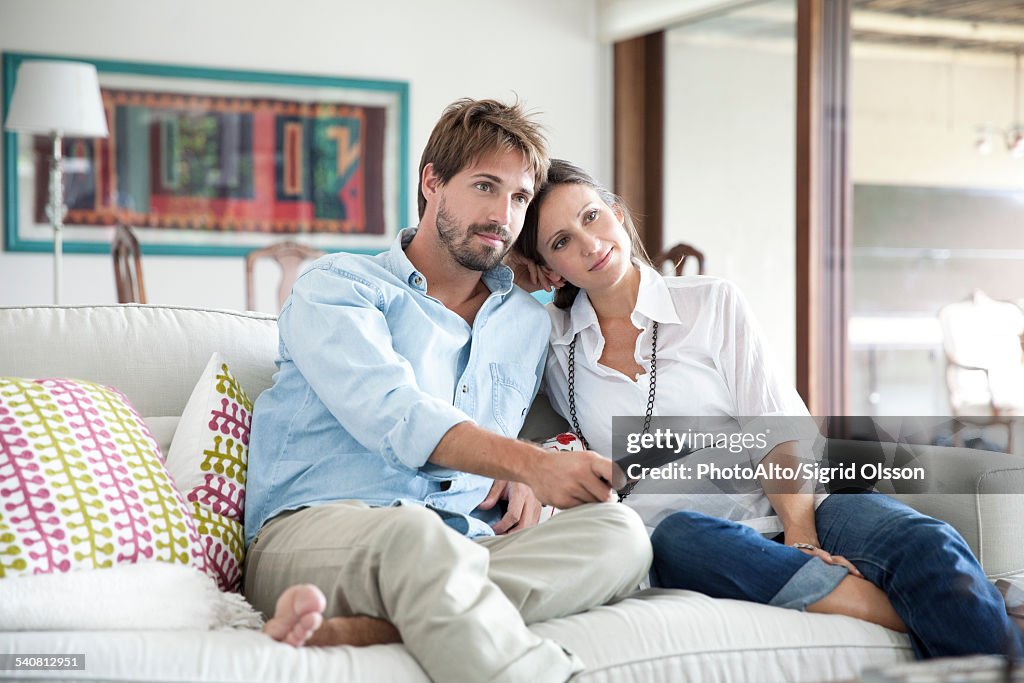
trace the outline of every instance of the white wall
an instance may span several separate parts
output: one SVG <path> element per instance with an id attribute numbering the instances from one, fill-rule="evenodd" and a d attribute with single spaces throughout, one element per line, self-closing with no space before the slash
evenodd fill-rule
<path id="1" fill-rule="evenodd" d="M 975 127 L 986 122 L 1005 129 L 1013 120 L 1014 66 L 1012 55 L 956 54 L 946 50 L 926 51 L 855 45 L 851 71 L 851 174 L 854 183 L 1024 189 L 1024 159 L 1013 159 L 998 139 L 990 156 L 978 155 L 973 146 Z"/>
<path id="2" fill-rule="evenodd" d="M 596 9 L 591 0 L 515 0 L 481 3 L 468 0 L 376 0 L 372 2 L 346 2 L 339 0 L 214 0 L 105 0 L 101 3 L 72 0 L 4 0 L 0 6 L 0 50 L 264 71 L 403 80 L 410 82 L 410 216 L 415 216 L 415 169 L 432 125 L 446 104 L 460 96 L 509 98 L 515 93 L 542 116 L 555 155 L 572 159 L 610 181 L 611 151 L 610 48 L 597 42 Z M 155 303 L 240 309 L 244 306 L 244 258 L 147 256 L 143 259 L 148 301 Z M 0 252 L 0 306 L 51 303 L 50 255 Z M 116 302 L 109 255 L 65 255 L 63 302 L 71 304 Z"/>
<path id="3" fill-rule="evenodd" d="M 708 44 L 699 35 L 691 41 L 690 28 L 682 27 L 668 32 L 666 58 L 666 146 L 665 245 L 688 241 L 706 254 L 708 274 L 731 279 L 744 292 L 762 326 L 782 377 L 795 380 L 795 50 L 751 48 L 733 40 L 722 45 Z"/>

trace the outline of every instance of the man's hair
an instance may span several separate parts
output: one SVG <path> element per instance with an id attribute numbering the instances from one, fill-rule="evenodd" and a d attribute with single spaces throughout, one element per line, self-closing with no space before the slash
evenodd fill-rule
<path id="1" fill-rule="evenodd" d="M 518 101 L 508 104 L 489 99 L 479 100 L 464 98 L 454 102 L 447 107 L 433 130 L 421 157 L 418 180 L 418 212 L 421 219 L 427 205 L 422 190 L 423 171 L 427 164 L 432 164 L 434 172 L 445 185 L 455 175 L 478 160 L 481 156 L 498 151 L 521 151 L 534 177 L 534 187 L 538 189 L 546 176 L 549 164 L 546 139 L 539 124 L 531 119 Z"/>
<path id="2" fill-rule="evenodd" d="M 563 185 L 581 185 L 592 189 L 608 207 L 619 209 L 623 215 L 623 224 L 631 243 L 631 261 L 635 264 L 651 265 L 651 261 L 638 234 L 632 214 L 623 199 L 606 188 L 580 167 L 562 159 L 552 159 L 545 182 L 539 187 L 533 200 L 527 210 L 523 228 L 513 247 L 519 254 L 540 265 L 547 265 L 539 249 L 539 210 L 554 188 Z M 572 306 L 580 289 L 567 281 L 563 286 L 555 291 L 553 302 L 557 308 L 566 309 Z"/>

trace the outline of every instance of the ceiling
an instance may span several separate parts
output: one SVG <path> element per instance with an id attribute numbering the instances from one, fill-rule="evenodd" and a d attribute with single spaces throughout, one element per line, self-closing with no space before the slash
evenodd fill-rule
<path id="1" fill-rule="evenodd" d="M 1013 53 L 1024 50 L 1024 3 L 1020 0 L 853 0 L 855 15 L 853 26 L 853 39 L 858 42 L 971 51 Z M 866 26 L 857 17 L 865 14 L 878 19 L 889 16 L 895 23 L 889 27 L 875 20 Z"/>
<path id="2" fill-rule="evenodd" d="M 954 20 L 975 23 L 991 23 L 1024 25 L 1024 3 L 1019 0 L 853 0 L 854 9 L 891 13 L 911 17 L 919 17 Z"/>
<path id="3" fill-rule="evenodd" d="M 851 0 L 854 9 L 851 24 L 852 36 L 855 43 L 949 51 L 959 51 L 1011 56 L 1019 52 L 1024 56 L 1024 0 Z M 684 30 L 675 33 L 679 39 L 687 39 L 696 33 L 743 41 L 778 41 L 793 43 L 796 18 L 796 0 L 750 0 L 740 3 L 730 1 L 728 11 L 681 25 Z"/>

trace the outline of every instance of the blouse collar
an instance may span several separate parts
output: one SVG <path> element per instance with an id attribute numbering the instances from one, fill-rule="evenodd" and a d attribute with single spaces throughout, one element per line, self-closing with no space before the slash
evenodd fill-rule
<path id="1" fill-rule="evenodd" d="M 677 324 L 681 322 L 675 307 L 667 284 L 662 276 L 646 264 L 640 264 L 639 268 L 641 276 L 637 302 L 631 317 L 632 321 L 640 328 L 646 328 L 651 321 L 661 324 Z M 599 324 L 596 313 L 585 291 L 581 290 L 568 312 L 568 323 L 564 331 L 552 339 L 551 344 L 568 345 L 578 333 L 588 328 Z"/>

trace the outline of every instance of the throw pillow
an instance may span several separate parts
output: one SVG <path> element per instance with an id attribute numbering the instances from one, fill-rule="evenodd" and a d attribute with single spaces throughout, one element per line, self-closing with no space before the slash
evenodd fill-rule
<path id="1" fill-rule="evenodd" d="M 154 560 L 206 568 L 206 556 L 187 506 L 165 470 L 156 443 L 138 414 L 117 390 L 81 380 L 0 378 L 0 577 L 67 572 Z"/>
<path id="2" fill-rule="evenodd" d="M 196 385 L 183 412 L 169 450 L 166 464 L 178 488 L 188 501 L 209 559 L 208 571 L 223 591 L 239 591 L 244 560 L 244 505 L 247 459 L 252 403 L 219 354 L 214 353 Z"/>

